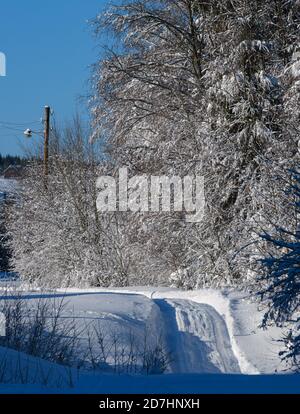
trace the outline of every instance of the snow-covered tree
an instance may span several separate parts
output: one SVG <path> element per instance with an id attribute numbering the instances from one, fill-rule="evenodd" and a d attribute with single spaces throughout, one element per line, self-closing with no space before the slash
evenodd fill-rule
<path id="1" fill-rule="evenodd" d="M 199 152 L 194 119 L 200 115 L 196 113 L 201 104 L 199 97 L 198 86 L 202 73 L 200 58 L 202 43 L 196 23 L 198 14 L 193 1 L 165 2 L 141 2 L 127 2 L 123 6 L 114 8 L 106 14 L 95 21 L 96 28 L 112 29 L 115 35 L 121 38 L 122 46 L 120 53 L 110 52 L 107 58 L 95 67 L 94 81 L 95 95 L 92 101 L 94 118 L 94 138 L 100 135 L 107 143 L 107 154 L 115 166 L 127 166 L 131 175 L 139 174 L 158 175 L 186 175 L 193 170 Z M 188 229 L 183 227 L 182 215 L 154 214 L 144 215 L 136 214 L 134 218 L 127 217 L 129 234 L 136 252 L 134 260 L 142 279 L 147 280 L 150 271 L 157 282 L 168 283 L 168 275 L 179 270 L 182 266 L 186 267 L 186 241 L 182 233 L 188 233 Z M 140 257 L 146 258 L 144 267 Z"/>
<path id="2" fill-rule="evenodd" d="M 291 90 L 297 86 L 293 77 L 297 68 L 294 52 L 298 46 L 299 3 L 295 1 L 284 2 L 275 0 L 247 2 L 243 0 L 206 2 L 191 0 L 167 1 L 126 0 L 121 6 L 114 6 L 94 21 L 96 32 L 111 31 L 120 45 L 96 65 L 93 79 L 94 95 L 91 100 L 94 119 L 93 139 L 100 138 L 106 143 L 107 154 L 115 166 L 128 166 L 131 174 L 164 175 L 203 175 L 206 180 L 206 212 L 204 221 L 197 225 L 188 225 L 184 215 L 140 215 L 133 227 L 136 242 L 152 264 L 156 262 L 158 271 L 164 268 L 164 277 L 170 277 L 182 286 L 191 287 L 198 285 L 232 283 L 248 277 L 251 257 L 258 252 L 256 231 L 269 213 L 282 220 L 276 205 L 280 193 L 274 175 L 283 168 L 288 168 L 297 162 L 298 122 L 291 122 L 293 101 L 298 98 Z M 136 239 L 139 234 L 145 235 L 141 240 Z M 135 259 L 137 263 L 141 259 L 138 254 Z"/>

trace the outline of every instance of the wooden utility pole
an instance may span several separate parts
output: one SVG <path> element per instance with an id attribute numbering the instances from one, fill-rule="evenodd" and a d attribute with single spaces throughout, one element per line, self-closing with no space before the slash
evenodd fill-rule
<path id="1" fill-rule="evenodd" d="M 51 111 L 49 106 L 45 106 L 45 118 L 44 123 L 45 121 L 44 140 L 44 170 L 45 186 L 47 186 L 47 179 L 49 172 L 49 145 L 50 125 L 50 117 Z"/>

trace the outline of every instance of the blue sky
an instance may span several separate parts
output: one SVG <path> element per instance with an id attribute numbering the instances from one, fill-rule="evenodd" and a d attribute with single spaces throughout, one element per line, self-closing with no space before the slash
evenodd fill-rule
<path id="1" fill-rule="evenodd" d="M 24 139 L 21 131 L 27 126 L 39 130 L 43 129 L 41 123 L 33 124 L 39 121 L 43 114 L 43 107 L 48 104 L 53 108 L 56 120 L 60 122 L 71 118 L 76 111 L 84 111 L 84 106 L 80 97 L 87 95 L 90 70 L 89 66 L 95 62 L 101 52 L 91 30 L 86 21 L 94 17 L 108 4 L 108 0 L 53 0 L 45 2 L 40 0 L 1 0 L 0 17 L 0 52 L 5 53 L 7 61 L 7 77 L 0 77 L 0 153 L 22 154 L 22 150 L 18 143 Z M 25 125 L 16 126 L 9 123 L 16 123 Z"/>

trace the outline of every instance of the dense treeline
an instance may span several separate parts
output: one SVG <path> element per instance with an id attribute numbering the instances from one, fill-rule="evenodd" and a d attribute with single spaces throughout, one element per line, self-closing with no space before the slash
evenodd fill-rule
<path id="1" fill-rule="evenodd" d="M 3 156 L 1 153 L 0 155 L 0 175 L 2 174 L 5 169 L 12 165 L 21 165 L 21 166 L 26 164 L 26 159 L 20 156 L 15 156 L 9 155 Z"/>

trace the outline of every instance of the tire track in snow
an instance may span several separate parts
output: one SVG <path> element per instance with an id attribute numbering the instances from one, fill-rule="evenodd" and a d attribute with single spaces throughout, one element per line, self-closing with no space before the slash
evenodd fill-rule
<path id="1" fill-rule="evenodd" d="M 224 320 L 212 306 L 187 300 L 177 300 L 170 299 L 166 300 L 155 300 L 161 311 L 165 327 L 165 335 L 166 345 L 172 357 L 172 361 L 170 371 L 178 373 L 239 373 L 240 371 L 238 362 L 233 353 L 229 336 L 226 324 Z"/>

